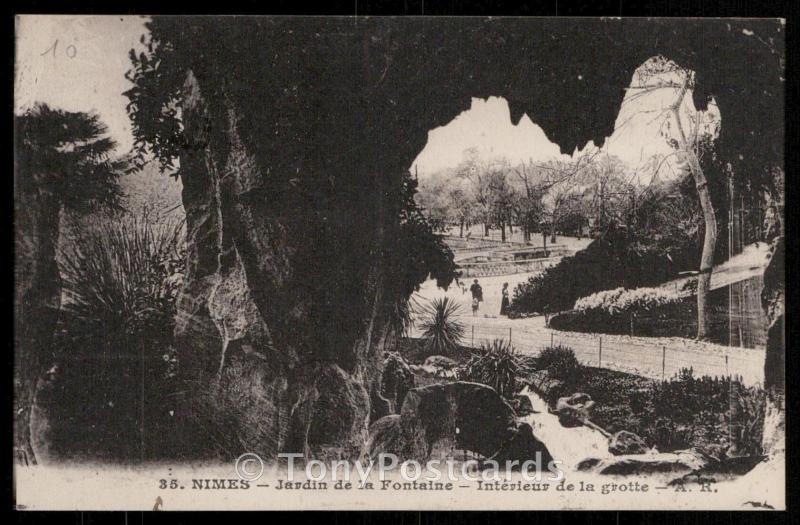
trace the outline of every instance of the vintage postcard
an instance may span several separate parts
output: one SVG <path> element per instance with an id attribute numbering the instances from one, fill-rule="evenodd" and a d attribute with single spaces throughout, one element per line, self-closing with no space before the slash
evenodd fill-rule
<path id="1" fill-rule="evenodd" d="M 20 15 L 16 19 L 14 135 L 15 269 L 14 479 L 16 508 L 85 510 L 396 509 L 485 510 L 566 509 L 785 509 L 784 292 L 784 19 L 506 18 Z"/>

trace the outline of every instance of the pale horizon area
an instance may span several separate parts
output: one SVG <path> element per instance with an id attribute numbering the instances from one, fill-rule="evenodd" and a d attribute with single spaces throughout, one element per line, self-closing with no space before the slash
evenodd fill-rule
<path id="1" fill-rule="evenodd" d="M 513 165 L 523 162 L 541 163 L 554 159 L 570 159 L 570 155 L 562 154 L 559 146 L 550 141 L 543 129 L 524 114 L 517 125 L 512 124 L 507 100 L 502 97 L 490 97 L 486 99 L 473 98 L 471 106 L 446 125 L 430 131 L 427 144 L 412 165 L 411 171 L 424 180 L 435 173 L 457 166 L 463 159 L 465 149 L 476 148 L 484 159 L 506 157 Z M 650 184 L 653 170 L 645 168 L 655 159 L 666 156 L 673 152 L 662 133 L 664 120 L 669 117 L 665 111 L 674 100 L 675 90 L 663 89 L 634 98 L 638 91 L 628 90 L 615 123 L 615 131 L 606 140 L 600 151 L 620 158 L 631 171 L 636 171 L 638 184 Z M 690 91 L 688 92 L 681 107 L 681 120 L 685 128 L 689 128 L 689 116 L 698 113 L 705 122 L 718 122 L 721 118 L 717 106 L 711 103 L 706 112 L 696 112 Z M 670 157 L 659 170 L 659 179 L 669 179 L 677 174 L 676 162 Z M 572 157 L 596 149 L 595 144 L 591 141 L 572 153 Z"/>
<path id="2" fill-rule="evenodd" d="M 21 113 L 38 101 L 63 110 L 96 112 L 109 129 L 109 134 L 118 144 L 117 153 L 121 155 L 131 150 L 133 143 L 130 121 L 126 112 L 127 98 L 121 94 L 133 85 L 123 76 L 130 68 L 129 51 L 144 49 L 139 39 L 145 32 L 145 16 L 126 16 L 20 15 L 16 20 L 15 85 L 15 113 Z M 507 101 L 500 96 L 486 99 L 473 98 L 470 107 L 444 126 L 430 130 L 428 142 L 409 169 L 424 179 L 435 172 L 458 166 L 466 149 L 475 148 L 486 158 L 504 157 L 513 163 L 569 158 L 528 115 L 523 115 L 518 124 L 512 124 Z M 641 184 L 648 184 L 652 176 L 647 169 L 639 169 L 656 157 L 668 155 L 672 151 L 659 131 L 664 120 L 663 111 L 674 97 L 673 90 L 666 89 L 627 101 L 635 92 L 629 91 L 618 115 L 614 133 L 606 139 L 602 151 L 620 158 L 637 176 Z M 682 113 L 687 116 L 695 111 L 690 94 L 686 97 Z M 668 161 L 659 172 L 659 177 L 667 177 L 676 171 Z M 705 118 L 720 119 L 718 110 L 712 104 Z M 595 149 L 594 144 L 590 142 L 574 154 Z"/>

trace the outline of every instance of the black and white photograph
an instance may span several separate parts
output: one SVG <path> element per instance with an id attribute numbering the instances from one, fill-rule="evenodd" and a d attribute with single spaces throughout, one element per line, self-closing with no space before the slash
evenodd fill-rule
<path id="1" fill-rule="evenodd" d="M 21 510 L 786 510 L 785 297 L 785 19 L 772 18 L 688 18 L 90 15 L 16 15 L 13 64 L 14 298 L 13 446 L 15 506 Z"/>

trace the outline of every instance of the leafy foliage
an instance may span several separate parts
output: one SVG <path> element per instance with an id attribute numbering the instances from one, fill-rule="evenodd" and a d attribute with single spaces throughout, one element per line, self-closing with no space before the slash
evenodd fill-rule
<path id="1" fill-rule="evenodd" d="M 481 344 L 480 348 L 473 351 L 469 359 L 457 371 L 459 380 L 481 383 L 493 387 L 502 397 L 509 398 L 519 391 L 520 385 L 519 380 L 524 377 L 529 368 L 527 360 L 513 348 L 511 344 L 501 339 L 496 339 L 489 344 Z"/>
<path id="2" fill-rule="evenodd" d="M 592 421 L 609 432 L 630 431 L 642 437 L 649 446 L 654 446 L 662 452 L 696 447 L 713 456 L 724 456 L 731 443 L 731 429 L 739 454 L 760 454 L 764 407 L 764 391 L 757 387 L 745 387 L 738 378 L 714 377 L 695 377 L 692 369 L 684 369 L 665 382 L 652 380 L 626 373 L 594 367 L 583 367 L 564 379 L 566 391 L 586 392 L 596 403 L 592 416 Z"/>
<path id="3" fill-rule="evenodd" d="M 762 389 L 755 387 L 746 387 L 736 378 L 694 377 L 693 370 L 684 368 L 669 381 L 653 383 L 652 392 L 652 410 L 644 417 L 645 433 L 665 450 L 690 447 L 698 441 L 730 446 L 729 433 L 731 428 L 739 428 L 739 434 L 733 437 L 738 447 L 751 454 L 760 454 L 765 397 Z"/>
<path id="4" fill-rule="evenodd" d="M 547 370 L 552 377 L 560 380 L 564 380 L 574 376 L 576 372 L 580 370 L 581 366 L 572 349 L 568 347 L 560 345 L 545 347 L 536 358 L 536 369 Z"/>
<path id="5" fill-rule="evenodd" d="M 16 167 L 17 181 L 20 191 L 27 192 L 42 190 L 57 195 L 67 210 L 81 213 L 85 213 L 102 206 L 119 210 L 122 195 L 118 185 L 118 178 L 128 166 L 127 160 L 112 158 L 116 143 L 106 135 L 108 131 L 96 113 L 72 112 L 52 108 L 45 104 L 37 104 L 20 115 L 14 115 Z"/>
<path id="6" fill-rule="evenodd" d="M 197 434 L 186 429 L 177 416 L 183 384 L 177 381 L 177 355 L 172 345 L 177 293 L 182 281 L 185 256 L 182 221 L 138 215 L 96 216 L 90 221 L 77 221 L 67 233 L 59 259 L 65 297 L 55 344 L 62 356 L 45 388 L 40 391 L 39 403 L 53 415 L 49 432 L 52 453 L 58 457 L 130 461 L 153 460 L 186 455 L 186 443 L 197 439 Z M 201 440 L 190 454 L 204 446 Z M 91 432 L 78 431 L 91 427 Z"/>
<path id="7" fill-rule="evenodd" d="M 638 197 L 635 206 L 631 205 L 620 223 L 610 224 L 597 240 L 573 256 L 563 258 L 560 262 L 516 287 L 511 307 L 512 313 L 553 312 L 571 309 L 576 300 L 599 291 L 617 287 L 634 288 L 652 286 L 676 276 L 679 272 L 697 268 L 702 241 L 698 226 L 702 219 L 698 212 L 700 206 L 682 197 L 676 184 L 669 184 L 662 187 L 654 187 Z"/>
<path id="8" fill-rule="evenodd" d="M 402 183 L 401 200 L 398 207 L 399 236 L 388 243 L 384 252 L 390 262 L 390 267 L 396 271 L 400 281 L 400 295 L 405 301 L 429 276 L 437 280 L 437 286 L 446 289 L 450 285 L 455 277 L 455 266 L 452 252 L 440 236 L 436 235 L 434 226 L 423 214 L 414 199 L 417 189 L 418 182 L 405 173 Z"/>
<path id="9" fill-rule="evenodd" d="M 661 282 L 678 272 L 674 263 L 667 258 L 651 252 L 637 253 L 633 250 L 624 231 L 614 229 L 573 256 L 564 258 L 556 265 L 545 270 L 517 286 L 515 290 L 511 308 L 513 313 L 544 312 L 552 312 L 570 309 L 577 299 L 612 286 L 636 287 Z"/>
<path id="10" fill-rule="evenodd" d="M 422 315 L 418 325 L 422 331 L 422 337 L 426 342 L 427 349 L 437 354 L 447 354 L 458 348 L 465 334 L 465 325 L 457 319 L 461 311 L 461 306 L 449 297 L 435 299 L 421 308 Z"/>
<path id="11" fill-rule="evenodd" d="M 619 287 L 615 289 L 602 291 L 580 299 L 574 304 L 574 310 L 581 311 L 599 309 L 611 314 L 622 312 L 629 312 L 644 313 L 652 311 L 662 305 L 675 300 L 674 294 L 669 293 L 662 288 L 648 288 L 644 287 L 631 290 Z"/>
<path id="12" fill-rule="evenodd" d="M 576 309 L 558 313 L 549 319 L 549 327 L 559 330 L 595 333 L 619 334 L 651 337 L 675 337 L 694 338 L 697 327 L 697 313 L 696 296 L 674 296 L 662 289 L 645 288 L 630 290 L 620 288 L 597 293 L 576 302 Z M 709 339 L 720 344 L 729 344 L 730 332 L 729 300 L 727 288 L 711 291 L 709 305 Z M 753 340 L 756 345 L 762 331 L 749 327 L 746 331 Z M 746 322 L 758 323 L 756 317 Z"/>
<path id="13" fill-rule="evenodd" d="M 148 51 L 137 54 L 132 48 L 128 55 L 133 68 L 126 73 L 125 77 L 135 85 L 123 94 L 131 101 L 127 106 L 128 115 L 131 120 L 134 139 L 134 164 L 141 168 L 151 156 L 158 160 L 163 171 L 172 173 L 176 178 L 179 174 L 177 161 L 180 153 L 182 126 L 178 109 L 182 94 L 185 77 L 189 62 L 186 57 L 176 51 L 176 45 L 168 38 L 164 38 L 153 21 L 145 23 L 148 33 L 143 35 L 140 40 Z"/>

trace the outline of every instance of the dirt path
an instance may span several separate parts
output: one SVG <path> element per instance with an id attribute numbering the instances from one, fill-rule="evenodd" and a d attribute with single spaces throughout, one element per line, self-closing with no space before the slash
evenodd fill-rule
<path id="1" fill-rule="evenodd" d="M 574 350 L 577 358 L 585 364 L 633 373 L 655 379 L 670 378 L 684 368 L 692 368 L 696 376 L 703 375 L 716 376 L 739 375 L 745 384 L 751 385 L 763 383 L 764 350 L 730 347 L 680 338 L 661 338 L 557 331 L 546 328 L 543 316 L 525 319 L 510 319 L 499 317 L 501 285 L 507 281 L 511 290 L 520 282 L 527 280 L 531 273 L 478 279 L 483 289 L 485 301 L 481 304 L 478 316 L 473 317 L 470 309 L 471 295 L 454 285 L 446 291 L 437 288 L 434 281 L 426 281 L 414 298 L 422 302 L 438 297 L 450 297 L 462 306 L 460 319 L 466 326 L 465 343 L 476 346 L 494 339 L 510 339 L 515 348 L 525 353 L 536 355 L 543 347 L 553 344 L 569 346 Z M 419 331 L 412 327 L 411 336 L 419 336 Z M 470 281 L 463 284 L 469 287 Z"/>

